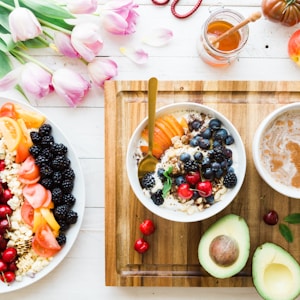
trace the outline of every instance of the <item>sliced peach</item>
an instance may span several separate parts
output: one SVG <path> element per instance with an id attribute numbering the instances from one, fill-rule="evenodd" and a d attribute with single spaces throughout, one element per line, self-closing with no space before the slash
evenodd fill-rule
<path id="1" fill-rule="evenodd" d="M 180 125 L 181 125 L 183 129 L 188 129 L 188 125 L 187 121 L 183 116 L 180 121 Z"/>
<path id="2" fill-rule="evenodd" d="M 170 126 L 172 126 L 176 132 L 176 136 L 182 136 L 184 133 L 184 131 L 182 127 L 175 117 L 171 115 L 167 115 L 163 117 L 164 120 L 170 124 Z"/>
<path id="3" fill-rule="evenodd" d="M 154 139 L 154 143 L 160 144 L 163 150 L 164 150 L 168 149 L 171 145 L 171 140 L 166 136 L 164 132 L 157 127 L 155 126 L 154 130 L 154 134 L 153 139 Z M 142 138 L 146 140 L 148 143 L 148 128 L 145 128 L 142 133 Z"/>
<path id="4" fill-rule="evenodd" d="M 161 129 L 170 140 L 174 137 L 174 133 L 173 133 L 172 129 L 169 128 L 168 125 L 165 124 L 165 121 L 160 118 L 158 118 L 155 122 L 155 126 L 156 126 Z"/>
<path id="5" fill-rule="evenodd" d="M 155 143 L 154 143 L 152 151 L 152 153 L 158 160 L 164 152 L 160 145 L 159 145 Z M 142 145 L 140 148 L 143 153 L 147 154 L 148 152 L 148 145 Z"/>
<path id="6" fill-rule="evenodd" d="M 169 132 L 171 132 L 171 137 L 172 135 L 171 139 L 172 138 L 177 135 L 177 133 L 175 129 L 165 120 L 162 118 L 158 118 L 156 122 L 158 121 L 164 125 Z"/>

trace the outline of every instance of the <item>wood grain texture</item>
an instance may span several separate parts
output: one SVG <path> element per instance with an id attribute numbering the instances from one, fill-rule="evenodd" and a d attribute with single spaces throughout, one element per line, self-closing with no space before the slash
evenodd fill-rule
<path id="1" fill-rule="evenodd" d="M 246 147 L 247 161 L 247 172 L 242 188 L 232 204 L 216 216 L 201 222 L 182 224 L 162 219 L 154 215 L 141 205 L 132 192 L 127 177 L 125 165 L 126 150 L 129 139 L 136 126 L 147 114 L 147 81 L 112 81 L 106 83 L 105 94 L 105 153 L 106 157 L 105 166 L 106 189 L 105 214 L 106 286 L 182 286 L 239 287 L 252 286 L 251 269 L 251 258 L 256 247 L 266 241 L 278 243 L 298 259 L 300 258 L 300 235 L 299 226 L 293 226 L 295 241 L 289 245 L 280 234 L 277 226 L 268 226 L 262 222 L 262 216 L 267 209 L 272 208 L 278 211 L 282 218 L 289 213 L 300 211 L 300 202 L 283 196 L 271 189 L 261 180 L 253 164 L 251 150 L 251 142 L 255 131 L 260 121 L 277 107 L 300 99 L 300 82 L 224 81 L 159 81 L 159 86 L 157 107 L 176 102 L 190 101 L 205 104 L 223 113 L 237 128 Z M 203 232 L 220 217 L 229 213 L 235 213 L 245 218 L 250 228 L 251 242 L 250 257 L 246 266 L 238 275 L 232 278 L 220 280 L 211 277 L 199 265 L 197 254 L 198 243 Z M 157 226 L 157 232 L 147 238 L 152 248 L 142 256 L 133 250 L 134 241 L 140 237 L 139 224 L 144 218 L 152 218 Z"/>

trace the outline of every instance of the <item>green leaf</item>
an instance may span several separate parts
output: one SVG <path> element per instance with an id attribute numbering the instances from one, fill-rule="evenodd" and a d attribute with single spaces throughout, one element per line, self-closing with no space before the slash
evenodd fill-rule
<path id="1" fill-rule="evenodd" d="M 1 78 L 6 75 L 6 74 L 12 70 L 12 65 L 10 61 L 8 56 L 2 51 L 0 51 L 0 59 L 1 63 L 0 74 L 0 78 Z"/>
<path id="2" fill-rule="evenodd" d="M 0 49 L 1 51 L 6 52 L 7 52 L 16 47 L 16 43 L 14 43 L 12 39 L 11 34 L 7 33 L 9 34 L 1 34 L 0 39 L 2 45 Z"/>
<path id="3" fill-rule="evenodd" d="M 171 189 L 172 185 L 172 178 L 170 176 L 171 172 L 172 174 L 173 167 L 171 166 L 162 174 L 164 175 L 166 179 L 164 183 L 162 192 L 163 194 L 163 199 Z"/>
<path id="4" fill-rule="evenodd" d="M 293 224 L 299 224 L 300 222 L 300 213 L 295 213 L 291 214 L 285 217 L 284 220 L 285 221 L 288 223 Z"/>
<path id="5" fill-rule="evenodd" d="M 286 241 L 290 243 L 293 242 L 293 235 L 290 229 L 287 225 L 281 223 L 280 225 L 279 223 L 279 230 L 281 234 L 286 240 Z"/>
<path id="6" fill-rule="evenodd" d="M 0 7 L 0 22 L 2 29 L 1 31 L 2 33 L 4 28 L 6 31 L 7 32 L 9 32 L 9 30 L 8 15 L 10 14 L 10 10 L 6 9 L 7 8 Z"/>
<path id="7" fill-rule="evenodd" d="M 46 0 L 40 1 L 42 0 L 20 0 L 19 3 L 22 4 L 34 12 L 38 13 L 41 16 L 43 16 L 55 19 L 71 19 L 75 18 L 71 13 L 62 7 L 58 5 L 51 1 Z"/>
<path id="8" fill-rule="evenodd" d="M 36 38 L 34 39 L 27 40 L 22 42 L 24 46 L 24 47 L 29 48 L 46 48 L 49 46 L 47 45 L 41 40 L 37 38 Z"/>

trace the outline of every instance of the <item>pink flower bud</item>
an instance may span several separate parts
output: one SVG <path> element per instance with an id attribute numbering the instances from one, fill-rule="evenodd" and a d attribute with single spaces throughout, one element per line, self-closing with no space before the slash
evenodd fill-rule
<path id="1" fill-rule="evenodd" d="M 76 14 L 88 14 L 92 13 L 96 11 L 98 5 L 97 0 L 72 0 L 68 1 L 67 7 L 70 12 Z"/>
<path id="2" fill-rule="evenodd" d="M 135 27 L 138 14 L 135 9 L 139 6 L 132 1 L 134 0 L 114 0 L 106 3 L 103 8 L 102 16 L 102 20 L 104 28 L 109 32 L 113 34 L 120 35 L 126 35 L 131 34 L 135 32 Z"/>
<path id="3" fill-rule="evenodd" d="M 63 97 L 70 106 L 75 107 L 82 102 L 84 98 L 87 94 L 91 86 L 89 82 L 80 75 L 69 69 L 65 68 L 62 68 L 54 72 L 52 79 L 52 83 L 54 88 L 56 92 L 59 96 Z"/>
<path id="4" fill-rule="evenodd" d="M 79 53 L 75 50 L 71 42 L 71 36 L 66 34 L 59 31 L 56 31 L 54 34 L 54 40 L 55 46 L 56 46 L 58 51 L 65 56 L 72 58 L 76 58 L 80 57 Z"/>
<path id="5" fill-rule="evenodd" d="M 88 62 L 91 62 L 100 51 L 103 47 L 103 43 L 102 39 L 100 35 L 100 28 L 94 23 L 88 22 L 86 23 L 80 23 L 75 26 L 71 34 L 71 41 L 74 48 L 82 57 L 82 58 Z"/>
<path id="6" fill-rule="evenodd" d="M 107 58 L 96 58 L 91 62 L 87 65 L 89 75 L 94 84 L 102 88 L 104 87 L 104 82 L 111 79 L 117 75 L 118 74 L 117 67 L 118 67 L 116 63 L 112 60 Z"/>
<path id="7" fill-rule="evenodd" d="M 41 25 L 40 24 L 35 16 L 29 9 L 22 7 L 16 7 L 9 15 L 9 25 L 12 36 L 12 38 L 14 42 L 23 41 L 30 39 L 32 39 L 40 35 L 42 31 Z"/>

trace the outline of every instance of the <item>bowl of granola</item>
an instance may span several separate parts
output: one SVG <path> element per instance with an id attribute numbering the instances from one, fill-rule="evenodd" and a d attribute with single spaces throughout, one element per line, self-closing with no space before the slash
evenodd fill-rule
<path id="1" fill-rule="evenodd" d="M 168 220 L 180 222 L 192 222 L 204 220 L 218 213 L 228 206 L 236 197 L 242 185 L 246 170 L 246 154 L 244 145 L 239 133 L 232 123 L 221 113 L 205 105 L 189 102 L 183 102 L 165 106 L 157 110 L 155 123 L 153 153 L 158 159 L 155 171 L 147 173 L 142 179 L 138 179 L 138 163 L 147 154 L 148 146 L 147 117 L 142 121 L 133 132 L 128 144 L 126 160 L 127 173 L 132 190 L 139 201 L 153 213 Z"/>

